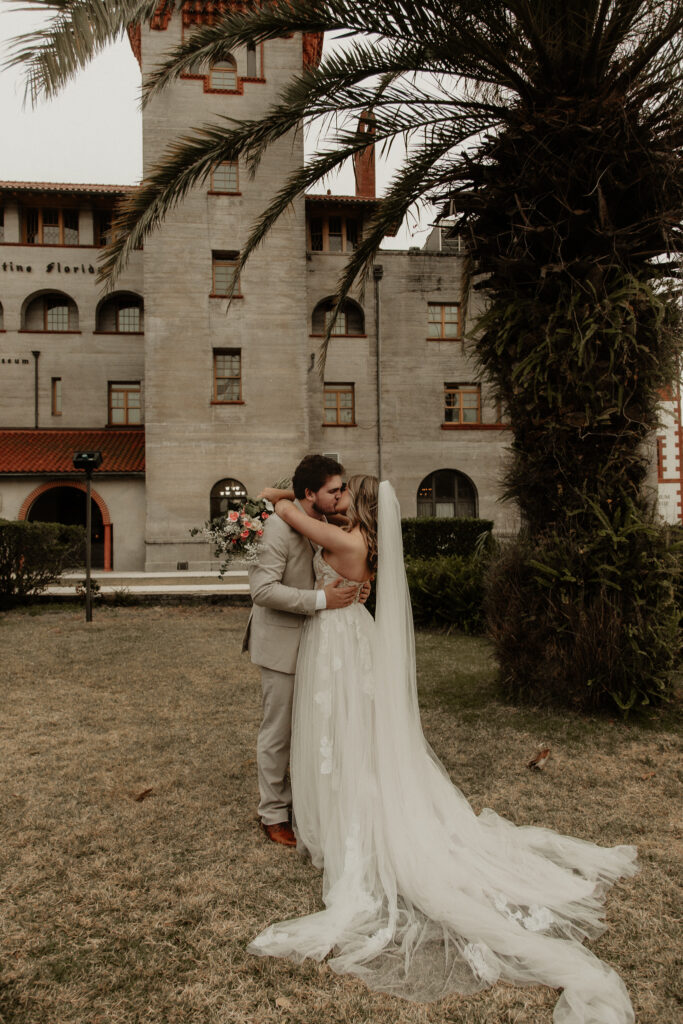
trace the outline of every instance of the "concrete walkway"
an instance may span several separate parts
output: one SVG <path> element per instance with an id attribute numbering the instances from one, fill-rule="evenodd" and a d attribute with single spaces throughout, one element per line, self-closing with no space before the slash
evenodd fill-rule
<path id="1" fill-rule="evenodd" d="M 222 581 L 216 571 L 197 572 L 191 571 L 147 572 L 105 572 L 97 569 L 91 576 L 99 585 L 99 593 L 103 595 L 113 595 L 117 593 L 126 593 L 132 596 L 171 595 L 197 596 L 220 595 L 249 596 L 248 572 L 239 570 L 226 572 Z M 57 584 L 47 587 L 43 594 L 54 597 L 70 597 L 75 595 L 75 588 L 84 581 L 85 575 L 85 571 L 64 573 Z"/>

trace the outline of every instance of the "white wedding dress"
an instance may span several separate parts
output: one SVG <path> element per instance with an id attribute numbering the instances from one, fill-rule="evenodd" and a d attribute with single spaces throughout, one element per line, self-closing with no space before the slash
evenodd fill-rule
<path id="1" fill-rule="evenodd" d="M 635 1017 L 621 978 L 581 944 L 604 929 L 602 902 L 606 888 L 620 877 L 635 874 L 636 849 L 627 845 L 608 849 L 538 827 L 517 827 L 488 809 L 477 816 L 430 749 L 422 733 L 417 702 L 412 615 L 403 565 L 399 506 L 390 484 L 380 484 L 376 622 L 361 604 L 319 613 L 305 622 L 297 667 L 291 761 L 295 825 L 300 844 L 323 871 L 323 911 L 269 926 L 248 947 L 254 954 L 320 960 L 333 953 L 328 965 L 337 972 L 357 975 L 370 987 L 408 999 L 429 1001 L 451 993 L 470 993 L 502 980 L 519 984 L 541 984 L 564 989 L 554 1011 L 555 1024 L 625 1024 Z M 318 587 L 338 576 L 318 552 L 313 560 Z"/>

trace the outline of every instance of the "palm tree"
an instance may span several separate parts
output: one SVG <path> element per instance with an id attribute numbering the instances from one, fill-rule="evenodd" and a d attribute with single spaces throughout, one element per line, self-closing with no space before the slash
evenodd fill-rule
<path id="1" fill-rule="evenodd" d="M 682 89 L 683 0 L 342 0 L 290 0 L 268 3 L 234 2 L 229 13 L 176 48 L 144 84 L 145 101 L 198 62 L 209 64 L 239 45 L 262 42 L 292 32 L 339 32 L 348 42 L 294 78 L 273 107 L 259 120 L 203 126 L 175 143 L 121 212 L 119 237 L 104 256 L 103 275 L 112 276 L 175 204 L 219 162 L 240 159 L 253 169 L 271 143 L 308 122 L 323 119 L 330 131 L 312 160 L 285 181 L 253 227 L 235 275 L 293 199 L 367 146 L 367 133 L 358 129 L 359 115 L 373 120 L 375 145 L 389 146 L 398 139 L 409 142 L 408 156 L 390 184 L 366 235 L 347 263 L 338 287 L 338 302 L 368 273 L 383 237 L 416 202 L 432 202 L 457 213 L 456 231 L 467 236 L 473 286 L 485 289 L 488 307 L 473 342 L 484 372 L 494 383 L 512 424 L 512 447 L 506 494 L 518 503 L 525 525 L 524 539 L 504 553 L 491 579 L 488 618 L 507 688 L 513 694 L 590 706 L 616 703 L 624 709 L 665 698 L 676 646 L 678 616 L 672 594 L 671 558 L 653 521 L 653 499 L 646 489 L 648 443 L 657 424 L 659 394 L 675 378 L 679 346 L 674 301 L 664 285 L 677 277 L 681 238 L 683 114 Z M 160 0 L 25 0 L 56 12 L 48 30 L 18 40 L 12 60 L 25 63 L 33 96 L 51 95 L 124 28 L 150 18 Z"/>

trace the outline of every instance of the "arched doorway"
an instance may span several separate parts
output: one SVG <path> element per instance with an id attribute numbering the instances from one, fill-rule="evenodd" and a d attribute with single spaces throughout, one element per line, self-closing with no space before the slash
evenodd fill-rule
<path id="1" fill-rule="evenodd" d="M 86 525 L 86 485 L 79 482 L 68 483 L 59 483 L 55 482 L 42 485 L 29 495 L 20 509 L 18 518 L 36 522 L 57 522 L 66 525 Z M 112 566 L 112 524 L 106 504 L 96 492 L 91 491 L 91 512 L 92 568 L 111 572 Z"/>

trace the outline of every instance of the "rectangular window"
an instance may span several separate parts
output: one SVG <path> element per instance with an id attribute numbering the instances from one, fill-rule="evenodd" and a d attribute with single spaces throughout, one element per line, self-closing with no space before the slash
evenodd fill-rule
<path id="1" fill-rule="evenodd" d="M 26 244 L 37 244 L 61 246 L 75 246 L 79 244 L 79 219 L 78 210 L 73 209 L 47 208 L 28 208 L 22 211 L 22 241 Z"/>
<path id="2" fill-rule="evenodd" d="M 53 377 L 51 381 L 51 407 L 53 416 L 62 416 L 62 379 L 59 377 Z"/>
<path id="3" fill-rule="evenodd" d="M 340 214 L 312 216 L 308 218 L 309 247 L 311 251 L 320 251 L 340 253 L 353 251 L 357 246 L 360 236 L 360 220 Z"/>
<path id="4" fill-rule="evenodd" d="M 338 314 L 331 331 L 331 336 L 344 336 L 348 334 L 347 323 L 347 314 L 345 309 L 341 309 Z M 325 310 L 325 331 L 327 331 L 332 315 L 332 309 Z"/>
<path id="5" fill-rule="evenodd" d="M 136 425 L 142 423 L 141 392 L 141 386 L 139 381 L 133 382 L 109 382 L 109 425 Z"/>
<path id="6" fill-rule="evenodd" d="M 354 383 L 324 383 L 324 396 L 323 425 L 348 426 L 355 426 L 355 414 Z"/>
<path id="7" fill-rule="evenodd" d="M 221 403 L 230 403 L 241 402 L 242 398 L 241 383 L 241 349 L 214 349 L 214 402 Z"/>
<path id="8" fill-rule="evenodd" d="M 4 208 L 0 207 L 0 242 L 4 242 Z"/>
<path id="9" fill-rule="evenodd" d="M 321 217 L 312 217 L 310 220 L 310 246 L 312 251 L 323 251 L 323 222 Z"/>
<path id="10" fill-rule="evenodd" d="M 240 254 L 236 251 L 227 252 L 212 252 L 212 295 L 218 297 L 228 297 L 231 291 L 234 271 Z M 240 294 L 240 285 L 238 280 L 234 294 Z"/>
<path id="11" fill-rule="evenodd" d="M 237 91 L 238 85 L 236 67 L 232 58 L 228 60 L 215 62 L 210 70 L 210 88 L 213 90 L 226 91 Z"/>
<path id="12" fill-rule="evenodd" d="M 97 211 L 95 218 L 95 245 L 102 247 L 111 243 L 114 239 L 114 234 L 112 229 L 113 215 L 111 211 Z"/>
<path id="13" fill-rule="evenodd" d="M 68 331 L 70 327 L 69 306 L 63 303 L 62 299 L 48 299 L 45 301 L 44 314 L 44 329 L 47 331 Z"/>
<path id="14" fill-rule="evenodd" d="M 256 47 L 253 43 L 247 46 L 247 77 L 252 78 L 257 78 L 257 54 Z"/>
<path id="15" fill-rule="evenodd" d="M 117 308 L 117 331 L 121 333 L 140 333 L 141 329 L 140 322 L 140 307 L 125 305 Z"/>
<path id="16" fill-rule="evenodd" d="M 444 383 L 444 422 L 460 424 L 481 423 L 480 396 L 480 386 L 473 384 L 448 383 Z"/>
<path id="17" fill-rule="evenodd" d="M 428 303 L 428 338 L 433 339 L 461 339 L 460 304 L 455 304 Z"/>
<path id="18" fill-rule="evenodd" d="M 235 161 L 221 163 L 214 168 L 211 175 L 211 191 L 222 193 L 238 193 L 238 163 Z"/>
<path id="19" fill-rule="evenodd" d="M 59 245 L 61 240 L 60 223 L 60 211 L 57 209 L 44 209 L 42 212 L 42 223 L 43 229 L 42 240 L 43 244 L 50 245 Z"/>

